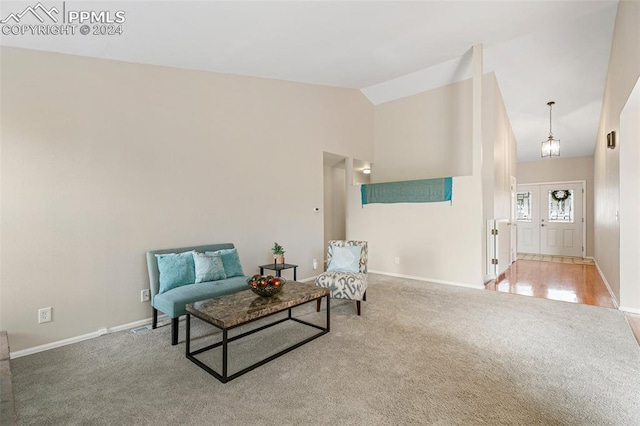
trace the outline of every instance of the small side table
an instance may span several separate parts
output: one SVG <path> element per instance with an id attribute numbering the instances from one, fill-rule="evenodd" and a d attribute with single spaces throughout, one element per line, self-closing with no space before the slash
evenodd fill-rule
<path id="1" fill-rule="evenodd" d="M 260 265 L 259 267 L 260 271 L 260 275 L 264 275 L 264 269 L 271 270 L 275 271 L 275 277 L 281 277 L 281 271 L 287 269 L 293 269 L 293 280 L 296 281 L 297 279 L 297 269 L 298 265 L 288 264 L 287 263 L 281 264 L 272 263 L 270 264 Z"/>

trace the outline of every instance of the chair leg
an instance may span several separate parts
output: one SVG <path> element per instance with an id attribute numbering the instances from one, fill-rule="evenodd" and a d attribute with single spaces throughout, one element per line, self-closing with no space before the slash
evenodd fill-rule
<path id="1" fill-rule="evenodd" d="M 158 312 L 154 307 L 153 312 L 152 329 L 156 329 L 157 328 Z"/>
<path id="2" fill-rule="evenodd" d="M 171 335 L 172 345 L 177 345 L 178 343 L 178 333 L 179 317 L 174 317 L 176 318 L 172 318 L 172 324 Z"/>
<path id="3" fill-rule="evenodd" d="M 320 312 L 321 306 L 321 299 L 317 299 L 317 312 Z"/>
<path id="4" fill-rule="evenodd" d="M 361 301 L 356 301 L 357 309 L 357 315 L 360 316 L 361 314 Z"/>
<path id="5" fill-rule="evenodd" d="M 366 301 L 366 290 L 363 295 L 363 301 Z"/>

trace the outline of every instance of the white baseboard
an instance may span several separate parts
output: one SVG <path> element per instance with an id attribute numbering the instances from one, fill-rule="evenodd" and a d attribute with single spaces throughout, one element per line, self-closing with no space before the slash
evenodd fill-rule
<path id="1" fill-rule="evenodd" d="M 608 282 L 601 269 L 598 264 L 598 263 L 594 258 L 594 261 L 596 268 L 606 287 L 613 301 L 616 308 L 620 309 L 619 303 Z"/>
<path id="2" fill-rule="evenodd" d="M 12 359 L 18 358 L 71 344 L 99 337 L 106 334 L 118 332 L 131 329 L 142 326 L 152 324 L 152 318 L 148 318 L 121 325 L 100 329 L 94 332 L 57 341 L 17 351 L 11 352 L 9 357 Z M 171 318 L 164 314 L 160 314 L 158 317 L 158 322 Z M 315 280 L 316 276 L 312 276 L 304 279 L 299 280 L 299 282 L 307 282 Z M 180 317 L 180 321 L 184 321 L 186 317 L 184 315 Z"/>
<path id="3" fill-rule="evenodd" d="M 298 282 L 308 282 L 313 281 L 317 278 L 317 274 L 316 276 L 314 276 L 298 280 Z"/>
<path id="4" fill-rule="evenodd" d="M 15 351 L 10 353 L 10 359 L 14 359 L 52 349 L 99 337 L 106 334 L 118 332 L 153 323 L 151 318 L 140 320 L 118 326 L 106 328 L 102 328 L 94 332 L 57 341 L 29 348 L 23 350 Z M 158 321 L 170 318 L 163 314 L 158 316 Z"/>
<path id="5" fill-rule="evenodd" d="M 617 308 L 620 310 L 629 313 L 636 314 L 640 315 L 640 309 L 634 308 L 632 308 L 621 306 Z"/>
<path id="6" fill-rule="evenodd" d="M 462 287 L 476 289 L 485 289 L 484 284 L 478 284 L 478 285 L 466 283 L 455 282 L 423 277 L 414 276 L 380 271 L 369 270 L 368 272 L 383 275 L 401 278 L 411 279 L 415 280 L 449 285 Z"/>
<path id="7" fill-rule="evenodd" d="M 94 338 L 98 337 L 105 333 L 98 331 L 90 333 L 65 339 L 58 341 L 45 344 L 29 348 L 23 350 L 10 352 L 10 359 L 13 359 L 29 355 L 48 350 Z"/>

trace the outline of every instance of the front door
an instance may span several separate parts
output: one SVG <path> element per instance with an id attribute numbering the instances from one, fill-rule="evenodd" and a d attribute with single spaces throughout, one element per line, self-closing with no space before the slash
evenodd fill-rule
<path id="1" fill-rule="evenodd" d="M 518 252 L 564 256 L 580 257 L 584 256 L 583 237 L 583 183 L 558 183 L 556 184 L 530 185 L 519 185 L 516 196 L 517 204 Z"/>
<path id="2" fill-rule="evenodd" d="M 572 184 L 540 185 L 541 228 L 540 233 L 540 254 L 583 257 L 583 229 L 582 184 L 574 183 Z"/>

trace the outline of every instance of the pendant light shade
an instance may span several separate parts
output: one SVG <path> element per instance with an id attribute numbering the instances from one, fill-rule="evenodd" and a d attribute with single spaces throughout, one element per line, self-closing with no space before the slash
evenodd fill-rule
<path id="1" fill-rule="evenodd" d="M 546 104 L 549 106 L 549 135 L 546 140 L 542 141 L 541 146 L 541 158 L 560 157 L 560 140 L 553 137 L 552 130 L 552 106 L 556 103 L 553 101 L 551 101 Z"/>

